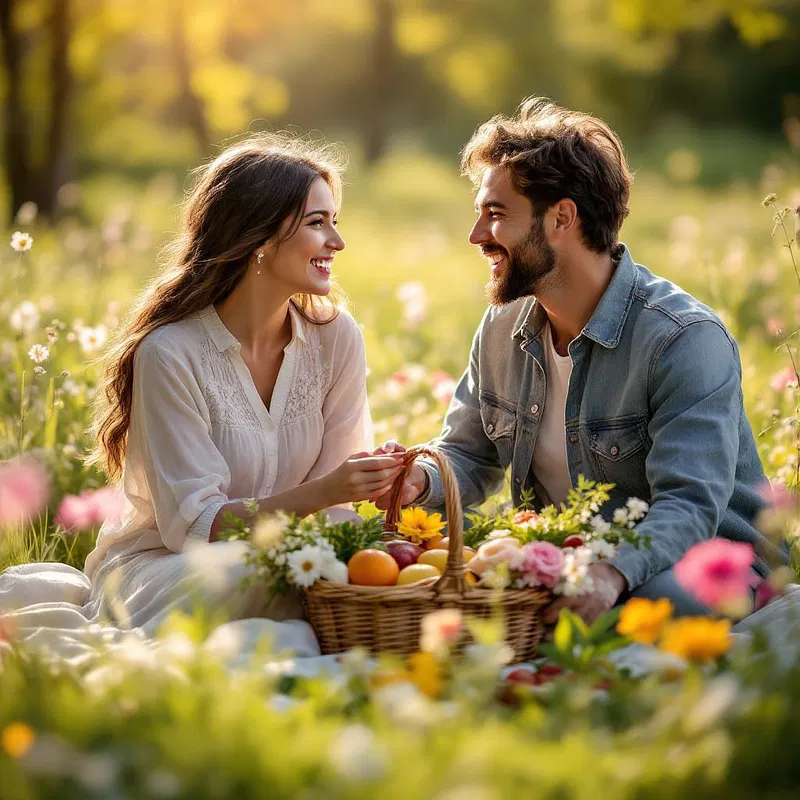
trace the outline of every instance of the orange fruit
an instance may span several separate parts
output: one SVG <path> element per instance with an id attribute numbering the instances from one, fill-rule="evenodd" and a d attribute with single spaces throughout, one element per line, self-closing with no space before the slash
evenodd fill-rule
<path id="1" fill-rule="evenodd" d="M 427 550 L 435 549 L 439 548 L 444 538 L 441 534 L 435 534 L 434 536 L 426 540 L 421 545 Z"/>
<path id="2" fill-rule="evenodd" d="M 442 573 L 434 566 L 430 564 L 424 564 L 416 563 L 408 566 L 401 570 L 396 580 L 397 585 L 407 585 L 415 583 L 419 581 L 431 578 L 438 578 Z"/>
<path id="3" fill-rule="evenodd" d="M 399 567 L 393 557 L 386 552 L 376 549 L 365 549 L 355 553 L 348 563 L 348 576 L 351 584 L 369 586 L 385 586 L 394 585 L 398 577 Z"/>
<path id="4" fill-rule="evenodd" d="M 465 574 L 466 583 L 471 586 L 478 585 L 479 579 L 474 573 L 467 571 Z"/>

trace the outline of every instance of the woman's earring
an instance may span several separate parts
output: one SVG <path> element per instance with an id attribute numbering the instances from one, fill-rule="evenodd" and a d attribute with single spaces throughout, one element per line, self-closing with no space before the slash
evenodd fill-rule
<path id="1" fill-rule="evenodd" d="M 257 270 L 257 274 L 260 275 L 261 271 L 260 267 L 264 257 L 263 252 L 259 252 L 257 255 L 257 262 L 259 267 Z"/>

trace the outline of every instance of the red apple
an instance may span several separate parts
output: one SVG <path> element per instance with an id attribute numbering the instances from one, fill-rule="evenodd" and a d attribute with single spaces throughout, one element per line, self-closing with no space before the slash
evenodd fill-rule
<path id="1" fill-rule="evenodd" d="M 424 552 L 423 548 L 408 541 L 402 540 L 393 540 L 386 544 L 387 551 L 394 559 L 401 570 L 408 566 L 416 563 L 420 555 Z"/>

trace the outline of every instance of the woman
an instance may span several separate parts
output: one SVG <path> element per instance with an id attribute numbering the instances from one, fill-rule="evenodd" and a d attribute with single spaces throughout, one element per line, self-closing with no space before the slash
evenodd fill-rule
<path id="1" fill-rule="evenodd" d="M 113 479 L 121 474 L 126 507 L 121 522 L 104 526 L 85 567 L 95 604 L 113 584 L 113 597 L 106 610 L 127 624 L 153 632 L 171 611 L 199 602 L 237 617 L 264 615 L 263 597 L 257 592 L 241 593 L 240 584 L 245 572 L 242 543 L 218 541 L 228 514 L 248 518 L 244 500 L 255 497 L 260 513 L 279 510 L 305 515 L 332 506 L 377 497 L 386 491 L 402 467 L 397 455 L 368 456 L 372 435 L 365 383 L 366 368 L 363 339 L 356 322 L 331 299 L 331 273 L 334 256 L 346 246 L 336 227 L 341 191 L 339 168 L 326 150 L 313 150 L 295 139 L 252 138 L 225 151 L 202 172 L 186 206 L 185 229 L 174 248 L 171 267 L 146 290 L 106 358 L 104 385 L 96 415 L 97 445 L 95 456 Z M 266 610 L 273 619 L 300 615 L 296 601 Z M 197 562 L 211 567 L 196 576 Z"/>

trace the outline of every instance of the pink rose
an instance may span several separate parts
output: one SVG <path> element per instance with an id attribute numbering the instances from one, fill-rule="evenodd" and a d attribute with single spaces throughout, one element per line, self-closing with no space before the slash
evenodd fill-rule
<path id="1" fill-rule="evenodd" d="M 559 581 L 565 561 L 563 551 L 552 543 L 543 541 L 535 541 L 523 546 L 511 565 L 514 570 L 524 573 L 526 585 L 543 585 L 551 588 Z"/>
<path id="2" fill-rule="evenodd" d="M 16 526 L 26 522 L 41 511 L 47 502 L 49 494 L 49 478 L 43 466 L 33 459 L 24 459 L 0 464 L 0 526 Z"/>
<path id="3" fill-rule="evenodd" d="M 751 585 L 751 569 L 754 559 L 754 550 L 749 544 L 733 542 L 723 538 L 714 538 L 691 547 L 674 568 L 676 578 L 681 585 L 701 602 L 715 609 L 720 609 L 725 606 L 748 597 Z"/>

